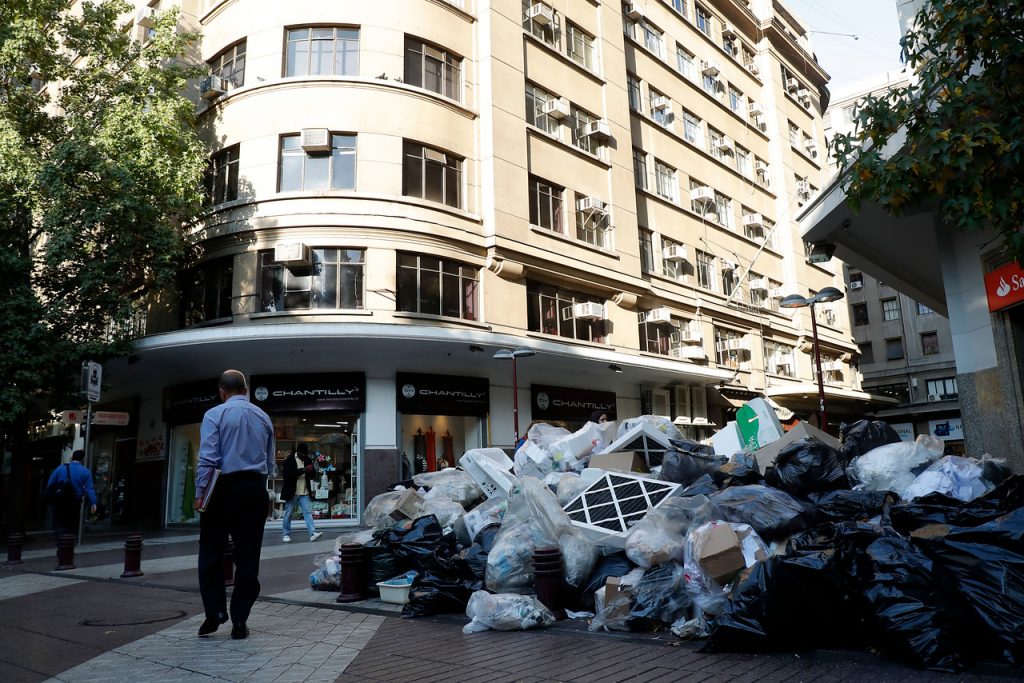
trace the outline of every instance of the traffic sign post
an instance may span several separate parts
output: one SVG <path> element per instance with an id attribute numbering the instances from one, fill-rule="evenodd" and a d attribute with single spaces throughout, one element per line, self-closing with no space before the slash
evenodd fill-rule
<path id="1" fill-rule="evenodd" d="M 99 401 L 101 396 L 102 372 L 102 367 L 99 363 L 92 361 L 84 361 L 82 365 L 81 378 L 81 393 L 85 395 L 88 401 L 85 428 L 84 450 L 85 454 L 85 466 L 92 473 L 92 458 L 89 450 L 92 420 L 93 403 Z M 85 497 L 84 494 L 80 506 L 79 521 L 77 539 L 78 545 L 81 545 L 84 527 L 85 505 Z"/>

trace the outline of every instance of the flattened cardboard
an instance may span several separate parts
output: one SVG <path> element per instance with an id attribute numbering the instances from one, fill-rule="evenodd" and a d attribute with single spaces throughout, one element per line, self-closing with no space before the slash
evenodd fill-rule
<path id="1" fill-rule="evenodd" d="M 729 525 L 722 523 L 713 527 L 704 541 L 698 559 L 701 568 L 705 574 L 721 585 L 725 585 L 741 571 L 746 567 L 738 536 Z"/>
<path id="2" fill-rule="evenodd" d="M 840 440 L 805 422 L 800 421 L 781 438 L 753 452 L 761 473 L 764 473 L 768 466 L 773 465 L 779 452 L 787 445 L 803 438 L 814 438 L 838 450 L 841 446 Z"/>
<path id="3" fill-rule="evenodd" d="M 617 452 L 605 453 L 592 455 L 588 466 L 592 468 L 630 473 L 649 473 L 649 470 L 642 456 L 634 451 L 621 451 Z"/>

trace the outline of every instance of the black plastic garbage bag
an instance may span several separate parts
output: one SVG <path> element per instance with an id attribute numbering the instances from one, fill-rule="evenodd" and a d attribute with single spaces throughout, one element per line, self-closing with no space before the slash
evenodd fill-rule
<path id="1" fill-rule="evenodd" d="M 874 643 L 880 647 L 904 658 L 917 667 L 951 672 L 960 671 L 968 664 L 973 620 L 957 591 L 949 589 L 932 561 L 907 539 L 889 537 L 877 540 L 867 547 L 860 560 L 866 585 L 860 596 L 869 610 Z"/>
<path id="2" fill-rule="evenodd" d="M 784 491 L 766 486 L 756 485 L 730 487 L 712 495 L 710 499 L 722 516 L 725 521 L 748 524 L 767 542 L 780 539 L 810 527 L 813 520 L 813 512 Z"/>
<path id="3" fill-rule="evenodd" d="M 840 427 L 842 446 L 839 452 L 845 464 L 854 458 L 865 454 L 875 448 L 892 443 L 897 443 L 901 440 L 897 432 L 884 421 L 875 421 L 862 420 L 849 424 L 843 423 Z"/>
<path id="4" fill-rule="evenodd" d="M 668 626 L 685 615 L 692 600 L 692 594 L 685 590 L 685 573 L 682 567 L 674 562 L 648 569 L 635 587 L 629 615 L 625 623 L 631 631 L 650 631 L 662 626 Z"/>
<path id="5" fill-rule="evenodd" d="M 396 557 L 389 547 L 375 544 L 368 544 L 363 546 L 366 566 L 367 589 L 376 596 L 379 592 L 376 584 L 396 577 L 403 574 Z"/>
<path id="6" fill-rule="evenodd" d="M 491 524 L 478 532 L 476 543 L 462 551 L 460 554 L 475 577 L 483 581 L 485 577 L 488 554 L 493 546 L 495 537 L 500 529 L 500 524 Z"/>
<path id="7" fill-rule="evenodd" d="M 955 529 L 945 536 L 917 541 L 924 551 L 946 574 L 955 578 L 955 586 L 943 585 L 942 590 L 958 594 L 967 604 L 990 636 L 982 638 L 989 643 L 989 649 L 1009 663 L 1019 665 L 1024 663 L 1024 508 L 1018 508 L 1002 516 L 975 528 Z"/>
<path id="8" fill-rule="evenodd" d="M 380 537 L 382 544 L 390 548 L 399 561 L 410 568 L 417 568 L 419 559 L 432 553 L 441 543 L 443 531 L 435 515 L 427 515 L 402 524 L 397 524 L 385 531 Z"/>
<path id="9" fill-rule="evenodd" d="M 714 450 L 711 446 L 688 439 L 674 439 L 670 438 L 669 443 L 677 450 L 684 453 L 695 453 L 709 456 L 714 455 Z"/>
<path id="10" fill-rule="evenodd" d="M 811 493 L 822 492 L 850 488 L 838 451 L 824 443 L 812 438 L 805 438 L 793 442 L 784 446 L 775 459 L 774 468 L 765 473 L 765 483 L 795 495 L 805 496 Z"/>
<path id="11" fill-rule="evenodd" d="M 738 462 L 730 462 L 721 466 L 715 474 L 715 481 L 723 488 L 727 488 L 731 486 L 737 486 L 757 484 L 764 484 L 764 478 L 755 463 L 753 466 L 748 463 Z"/>
<path id="12" fill-rule="evenodd" d="M 847 520 L 867 520 L 883 514 L 889 507 L 899 501 L 898 495 L 892 492 L 885 491 L 853 490 L 838 490 L 825 493 L 810 494 L 809 498 L 815 505 L 819 520 L 835 522 Z"/>
<path id="13" fill-rule="evenodd" d="M 993 520 L 1010 511 L 1024 507 L 1024 475 L 1015 475 L 999 484 L 995 489 L 972 501 L 966 503 L 940 493 L 933 493 L 906 504 L 892 506 L 887 513 L 892 526 L 903 534 L 908 534 L 912 531 L 929 524 L 946 524 L 958 527 L 975 527 Z"/>
<path id="14" fill-rule="evenodd" d="M 426 572 L 416 578 L 410 593 L 410 601 L 403 608 L 402 617 L 419 617 L 450 613 L 464 613 L 472 593 L 483 588 L 483 581 L 478 579 L 472 580 Z"/>
<path id="15" fill-rule="evenodd" d="M 704 474 L 699 478 L 679 493 L 678 495 L 684 497 L 689 497 L 697 495 L 703 495 L 708 496 L 719 491 L 720 487 L 716 484 L 710 474 Z"/>
<path id="16" fill-rule="evenodd" d="M 727 459 L 720 456 L 710 455 L 699 453 L 670 450 L 665 453 L 662 462 L 661 479 L 688 486 L 705 474 L 714 476 L 720 467 L 726 463 Z"/>
<path id="17" fill-rule="evenodd" d="M 605 585 L 608 577 L 617 577 L 626 575 L 637 566 L 627 558 L 626 554 L 622 551 L 600 556 L 584 586 L 574 595 L 569 595 L 570 604 L 581 610 L 594 611 L 594 593 Z"/>

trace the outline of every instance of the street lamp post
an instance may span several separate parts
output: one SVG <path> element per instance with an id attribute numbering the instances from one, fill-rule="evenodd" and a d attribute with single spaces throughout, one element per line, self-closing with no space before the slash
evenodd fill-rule
<path id="1" fill-rule="evenodd" d="M 827 416 L 825 406 L 824 382 L 821 361 L 818 332 L 814 307 L 818 303 L 824 303 L 836 301 L 842 299 L 845 295 L 835 287 L 825 287 L 810 298 L 805 298 L 795 294 L 785 297 L 780 303 L 780 307 L 787 308 L 795 308 L 810 307 L 812 330 L 812 339 L 817 377 L 818 393 L 818 406 L 819 426 L 823 431 L 827 431 Z"/>
<path id="2" fill-rule="evenodd" d="M 513 447 L 519 442 L 518 397 L 517 359 L 529 357 L 535 355 L 535 350 L 523 347 L 513 349 L 500 349 L 494 353 L 493 358 L 501 360 L 512 360 L 512 366 L 513 413 L 514 423 L 514 436 Z"/>

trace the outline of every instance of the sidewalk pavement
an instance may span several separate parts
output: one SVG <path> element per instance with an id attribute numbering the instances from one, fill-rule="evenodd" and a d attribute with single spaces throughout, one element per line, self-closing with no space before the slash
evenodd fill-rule
<path id="1" fill-rule="evenodd" d="M 150 681 L 250 681 L 441 682 L 482 683 L 568 681 L 805 681 L 817 680 L 884 681 L 1019 681 L 1020 669 L 984 665 L 962 675 L 923 673 L 864 651 L 763 655 L 707 655 L 696 652 L 700 644 L 682 643 L 670 634 L 588 634 L 584 620 L 563 622 L 543 631 L 462 635 L 463 615 L 405 620 L 396 617 L 399 607 L 372 601 L 339 606 L 334 592 L 313 592 L 307 585 L 316 558 L 330 551 L 339 533 L 329 531 L 320 542 L 283 544 L 269 533 L 265 540 L 261 570 L 262 594 L 249 622 L 250 638 L 235 642 L 224 627 L 207 640 L 195 637 L 203 616 L 195 569 L 197 542 L 193 534 L 145 541 L 141 578 L 120 579 L 123 557 L 122 544 L 100 540 L 87 544 L 76 552 L 77 570 L 54 572 L 54 550 L 48 557 L 34 551 L 24 565 L 0 568 L 0 679 L 8 683 L 47 681 L 102 681 L 106 683 Z"/>

